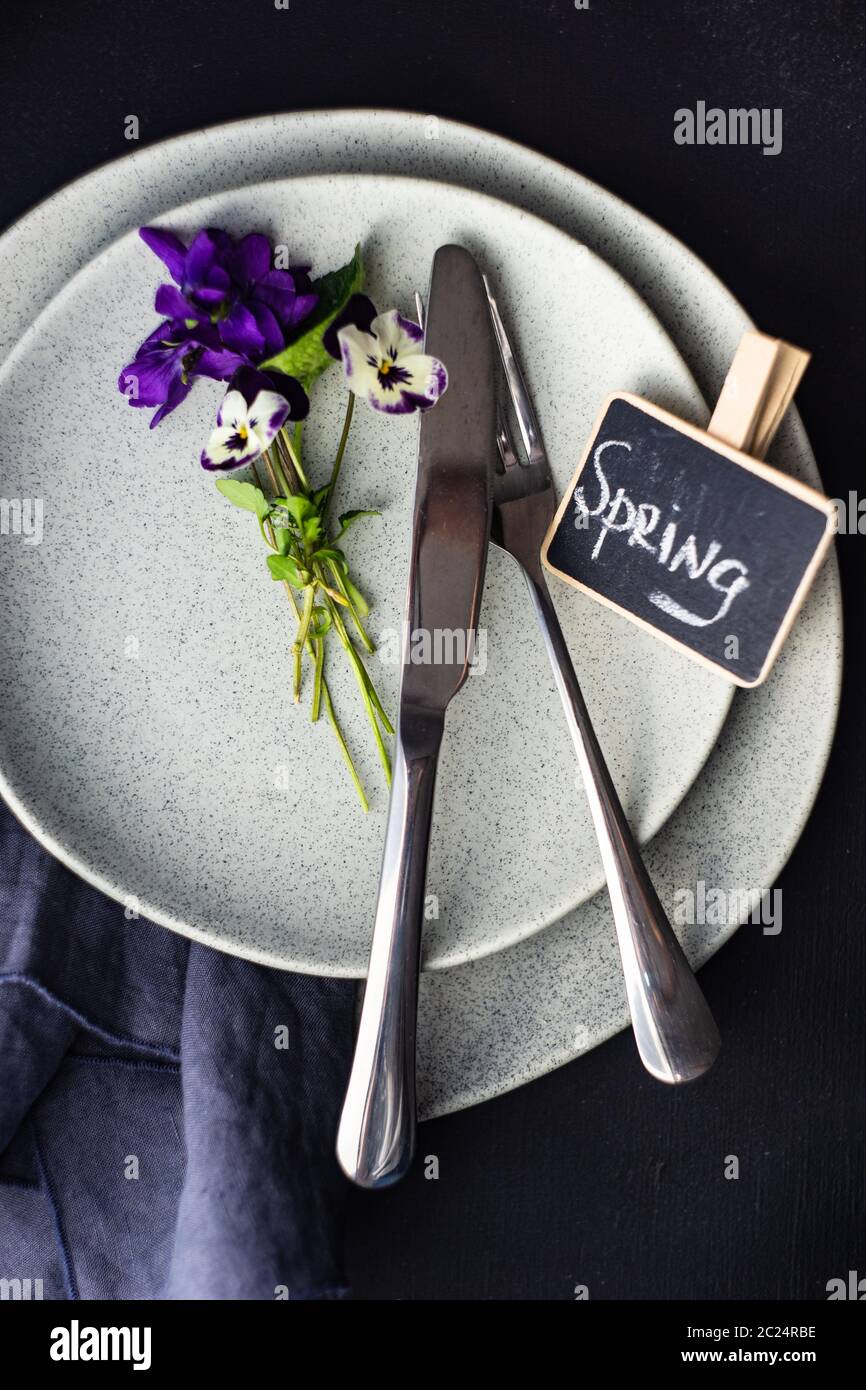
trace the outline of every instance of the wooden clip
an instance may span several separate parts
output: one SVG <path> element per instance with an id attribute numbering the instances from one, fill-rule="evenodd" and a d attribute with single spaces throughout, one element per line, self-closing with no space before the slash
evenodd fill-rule
<path id="1" fill-rule="evenodd" d="M 758 459 L 764 458 L 810 359 L 810 354 L 781 340 L 753 331 L 744 334 L 730 368 L 707 430 L 709 434 L 732 447 Z"/>
<path id="2" fill-rule="evenodd" d="M 834 502 L 762 461 L 809 360 L 809 353 L 752 330 L 741 339 L 707 431 L 626 392 L 614 392 L 604 403 L 580 462 L 542 545 L 541 557 L 545 568 L 744 688 L 764 681 L 832 539 L 836 514 Z"/>

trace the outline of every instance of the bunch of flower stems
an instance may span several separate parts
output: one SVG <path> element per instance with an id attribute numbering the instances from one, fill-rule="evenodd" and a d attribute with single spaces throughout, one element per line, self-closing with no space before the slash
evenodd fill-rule
<path id="1" fill-rule="evenodd" d="M 335 632 L 356 679 L 388 785 L 391 781 L 391 764 L 384 737 L 395 733 L 356 645 L 356 640 L 367 654 L 375 652 L 375 645 L 363 623 L 368 606 L 348 577 L 343 557 L 327 540 L 327 518 L 345 452 L 355 400 L 350 393 L 343 428 L 329 483 L 325 489 L 313 490 L 301 464 L 301 424 L 296 425 L 292 436 L 284 426 L 261 459 L 274 502 L 281 497 L 301 496 L 313 503 L 321 520 L 320 538 L 308 541 L 293 528 L 288 551 L 278 545 L 271 517 L 262 523 L 262 534 L 271 551 L 290 555 L 308 581 L 300 590 L 301 605 L 290 581 L 282 582 L 299 627 L 292 647 L 294 702 L 300 701 L 304 656 L 308 657 L 312 667 L 311 721 L 317 722 L 322 712 L 331 726 L 365 812 L 370 806 L 337 717 L 324 670 L 326 633 Z M 267 494 L 257 465 L 252 466 L 258 487 Z M 354 640 L 346 620 L 354 629 Z"/>

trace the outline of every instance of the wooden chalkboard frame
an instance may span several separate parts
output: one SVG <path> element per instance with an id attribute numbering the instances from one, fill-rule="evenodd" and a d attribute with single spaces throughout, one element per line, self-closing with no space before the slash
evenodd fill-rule
<path id="1" fill-rule="evenodd" d="M 834 503 L 810 486 L 786 475 L 775 468 L 729 445 L 697 426 L 632 393 L 615 390 L 606 398 L 595 420 L 582 458 L 561 500 L 541 547 L 541 559 L 545 568 L 574 588 L 588 595 L 735 685 L 753 689 L 765 680 L 791 627 L 832 541 L 835 529 L 836 509 Z M 717 453 L 823 513 L 827 519 L 824 533 L 799 583 L 758 676 L 750 681 L 743 678 L 589 586 L 554 566 L 548 558 L 549 548 L 568 508 L 609 409 L 615 401 L 623 401 Z"/>

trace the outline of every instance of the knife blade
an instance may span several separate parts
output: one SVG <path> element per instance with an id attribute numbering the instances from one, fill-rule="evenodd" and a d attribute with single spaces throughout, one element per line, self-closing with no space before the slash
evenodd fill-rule
<path id="1" fill-rule="evenodd" d="M 362 1187 L 385 1187 L 402 1177 L 412 1161 L 415 1133 L 415 1037 L 425 883 L 437 761 L 448 704 L 464 683 L 471 664 L 488 551 L 496 422 L 495 354 L 482 276 L 473 256 L 461 246 L 447 245 L 435 252 L 425 325 L 425 351 L 446 363 L 449 387 L 435 407 L 422 415 L 404 631 L 403 660 L 392 787 L 367 980 L 353 1062 L 338 1132 L 336 1157 L 347 1176 Z"/>

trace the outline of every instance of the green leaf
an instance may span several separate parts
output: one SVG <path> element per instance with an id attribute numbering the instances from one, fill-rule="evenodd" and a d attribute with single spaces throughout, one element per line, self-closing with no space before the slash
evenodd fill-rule
<path id="1" fill-rule="evenodd" d="M 232 505 L 255 514 L 262 522 L 268 517 L 272 509 L 270 504 L 261 490 L 253 484 L 232 479 L 219 479 L 216 483 L 217 489 Z"/>
<path id="2" fill-rule="evenodd" d="M 322 523 L 317 506 L 313 500 L 301 494 L 277 499 L 277 504 L 288 511 L 305 541 L 313 543 L 319 540 L 322 534 Z"/>
<path id="3" fill-rule="evenodd" d="M 312 499 L 317 509 L 320 509 L 327 500 L 330 494 L 332 484 L 329 482 L 323 486 L 315 490 L 312 495 Z"/>
<path id="4" fill-rule="evenodd" d="M 326 608 L 316 605 L 313 610 L 313 614 L 311 622 L 311 635 L 318 638 L 323 637 L 329 630 L 332 624 L 331 616 Z"/>
<path id="5" fill-rule="evenodd" d="M 350 580 L 348 575 L 344 575 L 343 580 L 344 587 L 351 601 L 353 607 L 361 618 L 365 617 L 370 613 L 369 605 L 363 595 Z"/>
<path id="6" fill-rule="evenodd" d="M 380 516 L 381 512 L 374 510 L 350 510 L 340 515 L 339 519 L 341 529 L 337 534 L 337 538 L 345 533 L 354 522 L 360 518 L 370 516 Z"/>
<path id="7" fill-rule="evenodd" d="M 301 569 L 293 558 L 287 555 L 269 555 L 266 560 L 273 579 L 281 581 L 288 581 L 293 587 L 301 589 L 306 587 L 310 579 L 309 573 L 305 570 Z"/>
<path id="8" fill-rule="evenodd" d="M 344 573 L 347 568 L 347 563 L 344 555 L 342 551 L 334 547 L 321 547 L 315 554 L 315 559 L 331 562 Z"/>
<path id="9" fill-rule="evenodd" d="M 307 497 L 300 494 L 294 494 L 289 496 L 276 499 L 278 505 L 286 510 L 300 528 L 306 519 L 312 515 L 316 514 L 316 509 L 313 502 Z"/>
<path id="10" fill-rule="evenodd" d="M 276 547 L 279 555 L 284 556 L 289 552 L 292 541 L 292 534 L 289 528 L 274 526 L 273 531 Z"/>
<path id="11" fill-rule="evenodd" d="M 260 365 L 260 370 L 273 369 L 297 378 L 308 389 L 312 383 L 334 360 L 326 351 L 322 343 L 324 333 L 346 304 L 349 298 L 363 287 L 364 273 L 360 245 L 358 243 L 351 261 L 336 271 L 330 272 L 312 283 L 312 289 L 319 297 L 316 307 L 302 325 L 298 336 L 278 353 Z"/>

